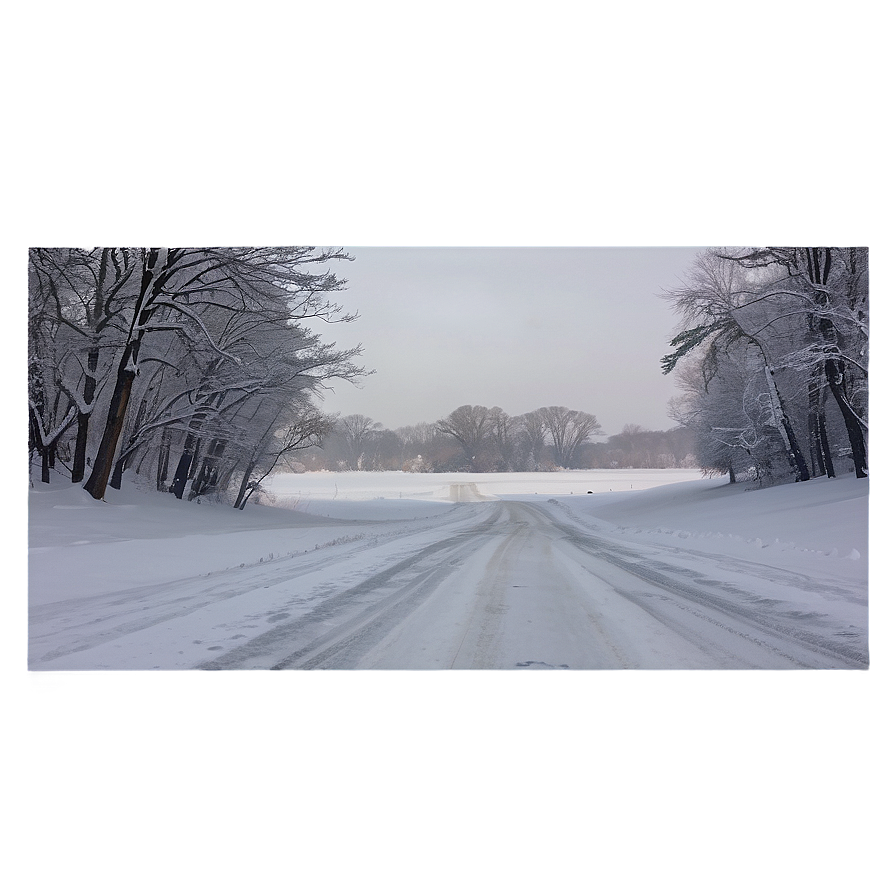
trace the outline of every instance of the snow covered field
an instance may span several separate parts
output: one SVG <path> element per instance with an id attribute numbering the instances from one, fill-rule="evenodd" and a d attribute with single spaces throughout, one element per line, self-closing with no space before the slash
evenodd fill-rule
<path id="1" fill-rule="evenodd" d="M 242 513 L 220 505 L 181 502 L 131 483 L 99 504 L 78 487 L 36 485 L 29 495 L 29 668 L 55 670 L 331 667 L 411 669 L 442 668 L 862 668 L 868 664 L 868 482 L 843 478 L 754 490 L 685 470 L 617 470 L 538 474 L 307 473 L 274 477 L 267 488 L 272 506 L 250 506 Z"/>

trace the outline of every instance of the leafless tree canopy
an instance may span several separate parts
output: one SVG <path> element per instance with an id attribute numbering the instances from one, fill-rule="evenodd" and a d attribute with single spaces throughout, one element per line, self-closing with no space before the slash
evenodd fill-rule
<path id="1" fill-rule="evenodd" d="M 681 316 L 683 328 L 671 341 L 672 351 L 661 360 L 664 372 L 676 371 L 684 394 L 672 407 L 676 419 L 694 431 L 700 463 L 708 469 L 726 471 L 732 479 L 748 475 L 761 479 L 807 479 L 849 470 L 860 478 L 867 476 L 869 310 L 868 305 L 868 249 L 852 247 L 728 247 L 705 252 L 697 261 L 686 284 L 666 296 Z"/>
<path id="2" fill-rule="evenodd" d="M 366 372 L 354 362 L 361 349 L 338 350 L 323 340 L 316 327 L 354 320 L 334 298 L 347 282 L 330 271 L 329 262 L 352 260 L 343 250 L 308 247 L 227 248 L 103 248 L 87 249 L 34 248 L 29 255 L 29 449 L 40 458 L 45 480 L 54 466 L 62 466 L 96 498 L 102 498 L 108 486 L 118 487 L 125 470 L 154 470 L 157 487 L 180 496 L 230 495 L 241 507 L 276 460 L 291 451 L 321 442 L 333 423 L 311 400 L 331 378 L 354 380 Z"/>

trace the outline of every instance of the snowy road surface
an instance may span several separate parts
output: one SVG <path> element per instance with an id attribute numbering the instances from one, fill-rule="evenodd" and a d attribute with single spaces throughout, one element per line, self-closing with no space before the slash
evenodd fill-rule
<path id="1" fill-rule="evenodd" d="M 810 576 L 772 563 L 666 543 L 626 537 L 625 531 L 580 516 L 558 500 L 498 500 L 480 494 L 474 482 L 455 485 L 449 510 L 409 526 L 359 525 L 356 535 L 318 549 L 270 560 L 97 595 L 31 604 L 29 668 L 36 669 L 534 669 L 718 669 L 863 668 L 867 666 L 867 588 L 825 572 Z"/>

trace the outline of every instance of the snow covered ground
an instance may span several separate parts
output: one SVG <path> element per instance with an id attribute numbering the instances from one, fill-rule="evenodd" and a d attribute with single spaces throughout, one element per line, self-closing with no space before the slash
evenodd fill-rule
<path id="1" fill-rule="evenodd" d="M 701 477 L 699 471 L 621 470 L 527 474 L 308 473 L 273 477 L 267 489 L 271 506 L 250 505 L 243 513 L 218 504 L 188 504 L 131 483 L 98 504 L 79 487 L 37 484 L 31 491 L 29 522 L 29 667 L 34 670 L 262 668 L 320 665 L 338 668 L 862 668 L 868 663 L 868 482 L 851 479 L 822 480 L 761 490 Z M 534 593 L 553 596 L 548 611 L 522 599 Z"/>

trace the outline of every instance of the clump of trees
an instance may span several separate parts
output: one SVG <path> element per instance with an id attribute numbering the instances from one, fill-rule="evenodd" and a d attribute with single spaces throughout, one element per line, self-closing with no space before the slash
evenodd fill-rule
<path id="1" fill-rule="evenodd" d="M 696 464 L 693 433 L 685 427 L 678 426 L 668 430 L 648 430 L 634 424 L 626 424 L 621 433 L 609 436 L 604 444 L 600 445 L 593 466 L 608 467 L 651 469 L 676 468 L 693 468 Z"/>
<path id="2" fill-rule="evenodd" d="M 666 294 L 682 318 L 683 328 L 671 341 L 672 351 L 661 360 L 664 373 L 676 371 L 683 394 L 672 406 L 672 417 L 694 433 L 697 462 L 706 470 L 727 473 L 731 481 L 750 476 L 763 482 L 804 481 L 813 477 L 852 473 L 859 478 L 868 476 L 868 350 L 869 346 L 868 249 L 851 247 L 752 247 L 714 249 L 701 254 L 683 286 Z"/>
<path id="3" fill-rule="evenodd" d="M 320 444 L 335 423 L 313 401 L 328 379 L 354 380 L 366 372 L 354 362 L 362 349 L 337 350 L 312 329 L 310 325 L 354 320 L 332 297 L 347 284 L 329 269 L 330 262 L 351 259 L 343 250 L 308 247 L 260 248 L 34 248 L 29 253 L 29 452 L 33 463 L 39 463 L 42 481 L 49 481 L 51 470 L 63 468 L 96 499 L 103 499 L 108 487 L 119 488 L 125 471 L 131 469 L 155 480 L 157 488 L 189 501 L 201 495 L 225 496 L 241 509 L 280 460 L 298 450 Z"/>
<path id="4" fill-rule="evenodd" d="M 666 432 L 650 431 L 628 424 L 621 434 L 610 436 L 605 442 L 593 440 L 603 433 L 595 415 L 558 406 L 544 407 L 513 417 L 500 408 L 465 404 L 433 423 L 420 423 L 390 431 L 367 416 L 353 414 L 337 420 L 321 448 L 304 453 L 301 469 L 370 470 L 403 470 L 407 472 L 511 472 L 548 471 L 560 468 L 663 467 L 695 466 L 691 432 L 682 426 Z"/>

